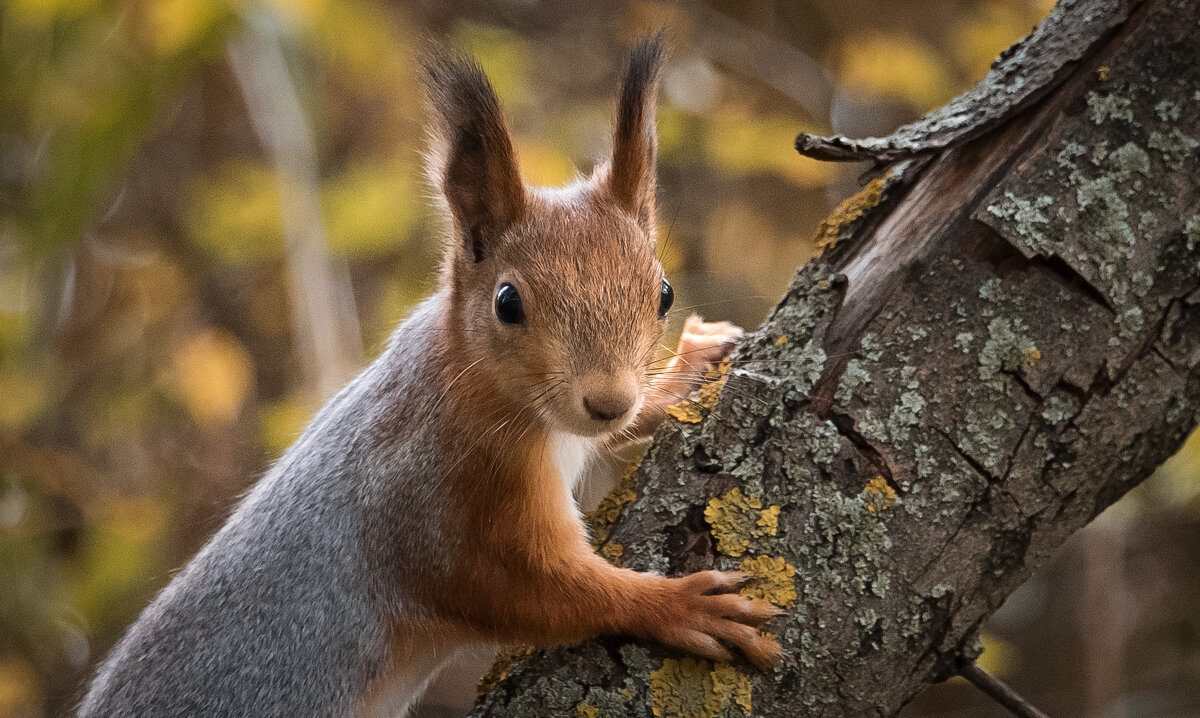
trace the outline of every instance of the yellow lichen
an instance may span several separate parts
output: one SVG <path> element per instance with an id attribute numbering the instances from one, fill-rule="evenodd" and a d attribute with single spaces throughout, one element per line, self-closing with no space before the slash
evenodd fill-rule
<path id="1" fill-rule="evenodd" d="M 777 534 L 778 526 L 778 520 L 781 508 L 779 505 L 772 505 L 763 511 L 756 525 L 762 535 L 773 536 Z"/>
<path id="2" fill-rule="evenodd" d="M 711 676 L 714 686 L 714 692 L 722 697 L 722 705 L 726 705 L 731 702 L 738 706 L 745 715 L 750 715 L 752 708 L 752 693 L 750 679 L 731 665 L 727 663 L 720 663 L 714 666 Z"/>
<path id="3" fill-rule="evenodd" d="M 671 417 L 682 423 L 698 423 L 703 419 L 703 415 L 698 407 L 694 404 L 690 402 L 681 402 L 668 406 L 665 410 L 666 414 Z"/>
<path id="4" fill-rule="evenodd" d="M 789 340 L 787 335 L 781 335 L 775 340 L 774 345 L 777 346 L 781 346 L 787 343 Z"/>
<path id="5" fill-rule="evenodd" d="M 595 706 L 581 702 L 577 707 L 578 718 L 599 718 L 599 709 Z"/>
<path id="6" fill-rule="evenodd" d="M 523 645 L 516 645 L 500 651 L 492 665 L 481 679 L 476 688 L 476 697 L 480 698 L 492 690 L 507 677 L 512 664 L 516 661 L 530 654 L 533 650 L 533 646 Z"/>
<path id="7" fill-rule="evenodd" d="M 1027 368 L 1032 368 L 1042 356 L 1040 350 L 1035 347 L 1026 347 L 1021 349 Z"/>
<path id="8" fill-rule="evenodd" d="M 638 467 L 637 464 L 632 464 L 621 477 L 617 484 L 601 501 L 596 507 L 585 515 L 585 520 L 591 531 L 591 540 L 593 548 L 598 549 L 606 542 L 611 532 L 612 526 L 618 517 L 623 506 L 637 498 L 636 494 L 633 490 L 633 477 Z"/>
<path id="9" fill-rule="evenodd" d="M 1109 78 L 1109 76 L 1111 69 L 1109 66 L 1101 66 L 1097 68 L 1097 73 L 1098 79 L 1102 82 L 1106 82 Z"/>
<path id="10" fill-rule="evenodd" d="M 714 667 L 708 661 L 690 658 L 679 659 L 664 659 L 662 667 L 650 672 L 650 688 L 653 715 L 674 718 L 713 718 L 723 712 L 729 705 L 736 705 L 744 715 L 749 715 L 751 710 L 751 686 L 749 678 L 730 665 L 722 663 Z"/>
<path id="11" fill-rule="evenodd" d="M 743 555 L 748 548 L 752 539 L 777 535 L 780 506 L 769 506 L 764 510 L 761 498 L 744 494 L 739 487 L 735 487 L 721 497 L 710 500 L 705 510 L 705 518 L 717 543 L 717 550 L 727 555 L 736 557 Z"/>
<path id="12" fill-rule="evenodd" d="M 693 393 L 685 400 L 667 407 L 665 411 L 668 415 L 683 423 L 699 423 L 703 418 L 703 411 L 713 408 L 717 402 L 727 377 L 731 362 L 727 358 L 722 361 L 720 365 L 709 370 L 706 374 L 706 383 Z"/>
<path id="13" fill-rule="evenodd" d="M 872 512 L 879 511 L 892 507 L 895 503 L 896 495 L 895 491 L 886 481 L 882 475 L 878 475 L 868 482 L 863 491 L 866 498 L 868 511 Z"/>
<path id="14" fill-rule="evenodd" d="M 739 570 L 755 580 L 748 583 L 739 592 L 745 596 L 767 601 L 783 608 L 790 608 L 795 602 L 797 595 L 794 583 L 795 567 L 781 557 L 760 556 L 744 559 L 739 566 Z"/>
<path id="15" fill-rule="evenodd" d="M 814 242 L 820 251 L 833 248 L 853 224 L 883 200 L 883 190 L 886 180 L 883 176 L 871 181 L 859 191 L 845 200 L 820 224 L 814 237 Z"/>
<path id="16" fill-rule="evenodd" d="M 609 542 L 603 545 L 600 549 L 601 555 L 605 556 L 609 561 L 615 565 L 618 564 L 620 559 L 623 555 L 623 547 L 621 544 Z"/>

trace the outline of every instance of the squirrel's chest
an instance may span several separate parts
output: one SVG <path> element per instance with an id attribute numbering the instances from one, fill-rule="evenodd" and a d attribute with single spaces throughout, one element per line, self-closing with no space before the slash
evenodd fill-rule
<path id="1" fill-rule="evenodd" d="M 585 473 L 597 447 L 597 439 L 580 436 L 564 432 L 560 433 L 556 432 L 550 436 L 550 458 L 561 476 L 568 497 L 574 498 L 576 490 Z"/>

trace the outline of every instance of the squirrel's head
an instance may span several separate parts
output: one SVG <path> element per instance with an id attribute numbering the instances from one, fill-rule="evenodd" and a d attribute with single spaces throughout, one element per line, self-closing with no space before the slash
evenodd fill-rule
<path id="1" fill-rule="evenodd" d="M 582 435 L 600 435 L 627 427 L 644 403 L 651 363 L 663 334 L 673 294 L 654 251 L 656 163 L 655 98 L 662 60 L 661 35 L 641 43 L 634 49 L 620 92 L 611 157 L 589 176 L 559 190 L 526 187 L 497 98 L 482 70 L 474 62 L 442 58 L 425 64 L 425 79 L 434 116 L 429 171 L 452 220 L 452 238 L 446 252 L 442 281 L 449 291 L 454 330 L 461 329 L 460 344 L 475 365 L 469 371 L 487 373 L 492 387 L 514 406 L 554 428 Z"/>

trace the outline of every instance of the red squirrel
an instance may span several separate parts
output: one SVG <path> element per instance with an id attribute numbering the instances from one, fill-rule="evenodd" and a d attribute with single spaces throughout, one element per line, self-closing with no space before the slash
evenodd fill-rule
<path id="1" fill-rule="evenodd" d="M 106 660 L 81 705 L 79 716 L 386 716 L 406 711 L 442 665 L 464 646 L 480 643 L 559 644 L 611 633 L 655 640 L 720 661 L 735 647 L 757 664 L 771 664 L 781 655 L 777 642 L 755 629 L 778 614 L 774 606 L 736 594 L 742 575 L 715 571 L 670 578 L 615 567 L 593 552 L 572 491 L 592 454 L 649 435 L 670 403 L 696 386 L 704 369 L 721 360 L 740 329 L 691 317 L 666 373 L 654 361 L 674 295 L 654 251 L 656 163 L 655 96 L 662 64 L 661 37 L 636 45 L 621 87 L 611 159 L 567 188 L 526 187 L 496 95 L 480 68 L 470 61 L 442 57 L 424 65 L 433 122 L 428 167 L 451 223 L 438 291 L 396 330 L 384 354 L 331 400 L 213 538 L 146 609 Z"/>

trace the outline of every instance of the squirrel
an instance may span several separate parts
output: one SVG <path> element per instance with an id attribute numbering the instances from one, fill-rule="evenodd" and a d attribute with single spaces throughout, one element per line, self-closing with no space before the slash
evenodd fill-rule
<path id="1" fill-rule="evenodd" d="M 725 357 L 741 330 L 691 317 L 666 372 L 653 362 L 674 296 L 654 251 L 657 135 L 654 116 L 663 54 L 661 34 L 635 45 L 621 88 L 610 159 L 565 189 L 525 186 L 498 99 L 482 70 L 471 60 L 441 55 L 423 64 L 433 122 L 428 167 L 451 225 L 437 290 L 394 332 L 382 354 L 324 406 L 298 439 L 239 504 L 227 522 L 147 607 L 104 661 L 78 709 L 81 717 L 401 716 L 460 647 L 480 644 L 561 644 L 609 633 L 654 640 L 716 660 L 730 660 L 733 646 L 759 666 L 779 660 L 780 645 L 755 629 L 779 614 L 773 605 L 738 595 L 741 574 L 709 570 L 676 578 L 613 566 L 593 551 L 572 492 L 591 455 L 624 442 L 648 437 L 677 395 L 698 386 L 704 370 Z"/>

